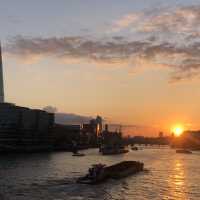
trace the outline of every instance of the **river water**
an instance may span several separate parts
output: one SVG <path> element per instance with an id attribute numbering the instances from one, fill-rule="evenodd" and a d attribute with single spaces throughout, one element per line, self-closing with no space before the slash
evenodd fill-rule
<path id="1" fill-rule="evenodd" d="M 73 157 L 70 153 L 66 152 L 37 154 L 0 155 L 0 200 L 37 200 L 41 199 L 46 200 L 111 200 L 163 200 L 167 199 L 176 200 L 174 199 L 182 200 L 189 199 L 196 200 L 200 199 L 200 152 L 193 152 L 193 154 L 177 154 L 174 150 L 167 147 L 163 148 L 157 147 L 150 147 L 137 151 L 131 151 L 127 154 L 110 156 L 103 156 L 99 154 L 97 149 L 91 149 L 83 151 L 86 155 L 85 157 Z M 144 162 L 145 171 L 135 175 L 119 180 L 110 180 L 103 184 L 92 186 L 76 184 L 76 178 L 85 174 L 90 165 L 101 162 L 109 165 L 123 160 L 135 160 Z"/>

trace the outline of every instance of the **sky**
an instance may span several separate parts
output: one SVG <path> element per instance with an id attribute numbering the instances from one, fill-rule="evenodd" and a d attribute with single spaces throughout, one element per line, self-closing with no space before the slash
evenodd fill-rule
<path id="1" fill-rule="evenodd" d="M 1 27 L 0 36 L 3 49 L 4 76 L 6 101 L 29 107 L 38 108 L 49 106 L 55 107 L 59 113 L 71 113 L 87 117 L 101 115 L 107 122 L 126 126 L 126 131 L 135 135 L 139 134 L 148 135 L 157 135 L 159 131 L 170 132 L 172 126 L 179 124 L 183 125 L 186 129 L 200 129 L 200 120 L 199 116 L 200 106 L 200 19 L 200 1 L 190 0 L 148 0 L 56 0 L 33 0 L 20 0 L 16 1 L 6 0 L 0 0 L 0 23 Z"/>

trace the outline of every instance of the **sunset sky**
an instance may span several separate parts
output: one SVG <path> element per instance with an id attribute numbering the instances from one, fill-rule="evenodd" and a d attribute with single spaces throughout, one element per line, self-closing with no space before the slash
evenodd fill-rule
<path id="1" fill-rule="evenodd" d="M 200 0 L 84 0 L 20 0 L 16 1 L 6 0 L 0 0 L 0 23 L 1 27 L 0 36 L 3 48 L 3 57 L 6 101 L 15 103 L 19 105 L 37 108 L 42 108 L 48 105 L 58 108 L 58 112 L 71 113 L 86 116 L 94 116 L 98 114 L 102 116 L 111 123 L 118 123 L 132 127 L 133 134 L 142 133 L 148 135 L 156 134 L 159 129 L 168 133 L 173 125 L 180 124 L 186 129 L 200 129 L 200 4 Z"/>

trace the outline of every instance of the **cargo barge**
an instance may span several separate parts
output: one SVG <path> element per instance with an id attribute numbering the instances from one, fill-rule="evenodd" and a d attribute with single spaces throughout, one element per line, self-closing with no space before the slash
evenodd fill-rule
<path id="1" fill-rule="evenodd" d="M 136 161 L 125 161 L 109 166 L 103 165 L 101 164 L 93 165 L 92 168 L 89 168 L 87 176 L 81 177 L 77 180 L 77 183 L 86 184 L 96 184 L 101 183 L 109 179 L 118 179 L 126 177 L 139 172 L 143 171 L 144 167 L 144 164 L 140 162 Z"/>

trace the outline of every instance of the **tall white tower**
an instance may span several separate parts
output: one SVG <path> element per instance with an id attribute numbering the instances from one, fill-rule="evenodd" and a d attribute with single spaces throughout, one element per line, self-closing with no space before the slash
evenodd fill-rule
<path id="1" fill-rule="evenodd" d="M 4 91 L 3 76 L 3 69 L 2 58 L 1 43 L 0 44 L 0 103 L 4 103 Z"/>

